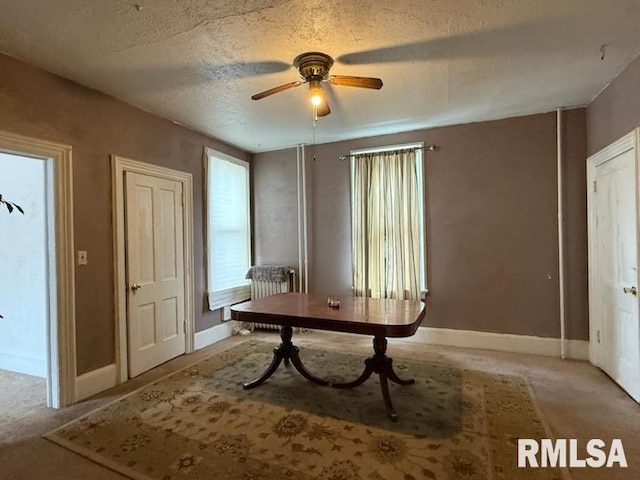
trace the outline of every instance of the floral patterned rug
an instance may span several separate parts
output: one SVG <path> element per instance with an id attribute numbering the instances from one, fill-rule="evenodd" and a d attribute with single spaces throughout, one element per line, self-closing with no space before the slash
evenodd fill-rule
<path id="1" fill-rule="evenodd" d="M 258 376 L 270 362 L 273 345 L 251 340 L 158 381 L 45 435 L 48 439 L 134 479 L 177 480 L 181 479 L 254 480 L 316 479 L 327 480 L 415 480 L 419 479 L 510 480 L 519 478 L 561 480 L 561 472 L 554 469 L 517 469 L 517 438 L 548 438 L 524 380 L 518 377 L 493 375 L 449 365 L 394 358 L 394 365 L 400 376 L 415 378 L 417 384 L 406 386 L 390 385 L 391 396 L 400 420 L 392 423 L 386 415 L 376 374 L 357 389 L 341 390 L 318 386 L 304 379 L 291 367 L 280 366 L 274 375 L 261 386 L 245 392 L 240 384 Z M 301 358 L 309 370 L 319 376 L 345 381 L 355 378 L 363 370 L 363 357 L 349 354 L 302 349 Z"/>

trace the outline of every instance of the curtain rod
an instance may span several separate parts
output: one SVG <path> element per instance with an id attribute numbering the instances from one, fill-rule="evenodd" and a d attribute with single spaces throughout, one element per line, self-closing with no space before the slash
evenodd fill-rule
<path id="1" fill-rule="evenodd" d="M 401 150 L 421 150 L 436 151 L 438 148 L 438 146 L 434 144 L 429 144 L 431 145 L 426 145 L 422 147 L 412 148 L 402 149 L 398 149 Z M 341 160 L 346 160 L 347 158 L 351 158 L 361 154 L 344 154 L 339 156 L 340 161 Z M 397 151 L 392 149 L 390 150 L 387 151 Z M 374 153 L 376 152 L 372 152 L 370 153 Z"/>

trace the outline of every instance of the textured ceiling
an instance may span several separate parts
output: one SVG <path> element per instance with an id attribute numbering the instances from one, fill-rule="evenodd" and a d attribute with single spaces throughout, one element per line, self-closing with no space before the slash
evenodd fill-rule
<path id="1" fill-rule="evenodd" d="M 240 0 L 0 0 L 0 50 L 27 62 L 109 94 L 141 108 L 251 152 L 266 151 L 314 141 L 313 122 L 306 85 L 256 101 L 249 99 L 252 94 L 299 79 L 291 60 L 304 51 L 322 51 L 337 60 L 330 73 L 380 77 L 385 83 L 380 91 L 325 84 L 333 113 L 317 122 L 314 142 L 320 143 L 451 124 L 472 122 L 547 111 L 560 107 L 586 105 L 640 52 L 640 0 L 398 0 L 391 2 L 384 0 Z"/>

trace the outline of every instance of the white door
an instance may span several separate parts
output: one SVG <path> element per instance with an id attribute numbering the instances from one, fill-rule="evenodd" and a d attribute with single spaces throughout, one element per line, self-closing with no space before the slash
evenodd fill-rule
<path id="1" fill-rule="evenodd" d="M 596 288 L 590 291 L 596 292 L 596 330 L 591 332 L 595 363 L 607 373 L 636 400 L 640 402 L 640 330 L 638 325 L 637 216 L 636 149 L 628 149 L 595 166 L 595 183 L 593 184 L 595 203 L 591 218 L 595 223 L 595 233 L 592 237 L 595 266 Z"/>
<path id="2" fill-rule="evenodd" d="M 185 293 L 184 275 L 182 183 L 137 173 L 125 172 L 126 196 L 125 200 L 127 277 L 128 293 L 128 356 L 129 376 L 134 377 L 185 352 Z"/>

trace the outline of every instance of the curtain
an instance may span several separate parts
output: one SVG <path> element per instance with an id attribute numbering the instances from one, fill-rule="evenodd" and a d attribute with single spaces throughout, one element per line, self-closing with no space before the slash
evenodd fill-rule
<path id="1" fill-rule="evenodd" d="M 418 181 L 418 172 L 415 149 L 378 152 L 356 155 L 353 161 L 352 180 L 352 246 L 354 295 L 359 296 L 369 296 L 375 298 L 409 299 L 416 300 L 420 298 L 420 235 Z"/>

